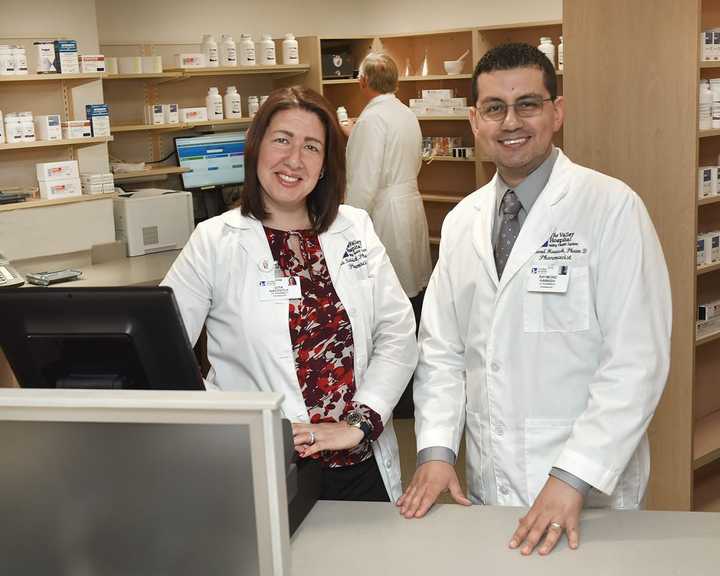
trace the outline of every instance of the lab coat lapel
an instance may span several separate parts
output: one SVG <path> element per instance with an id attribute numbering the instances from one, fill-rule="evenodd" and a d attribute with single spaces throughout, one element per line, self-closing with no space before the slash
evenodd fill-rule
<path id="1" fill-rule="evenodd" d="M 474 247 L 489 276 L 497 289 L 498 285 L 498 277 L 496 269 L 492 244 L 492 230 L 495 206 L 496 201 L 494 192 L 495 186 L 495 177 L 491 182 L 481 189 L 478 200 L 475 205 L 477 212 L 473 225 L 472 232 L 472 239 Z"/>
<path id="2" fill-rule="evenodd" d="M 351 221 L 341 214 L 338 214 L 334 221 L 326 232 L 321 234 L 319 238 L 330 276 L 337 290 L 337 281 L 338 275 L 345 251 L 350 238 L 347 237 L 347 231 L 351 226 Z"/>
<path id="3" fill-rule="evenodd" d="M 261 273 L 274 273 L 274 261 L 270 247 L 264 232 L 262 223 L 254 218 L 242 215 L 238 209 L 225 213 L 225 224 L 237 233 L 238 242 L 240 247 L 247 252 L 249 258 L 255 261 Z"/>

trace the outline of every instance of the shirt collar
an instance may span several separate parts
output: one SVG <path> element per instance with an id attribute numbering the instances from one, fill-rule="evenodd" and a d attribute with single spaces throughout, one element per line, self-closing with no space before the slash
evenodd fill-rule
<path id="1" fill-rule="evenodd" d="M 526 214 L 529 213 L 532 207 L 549 180 L 554 165 L 559 153 L 557 148 L 553 147 L 550 155 L 517 186 L 513 188 L 505 183 L 499 173 L 496 182 L 496 201 L 497 212 L 499 213 L 503 196 L 508 189 L 512 189 L 515 193 L 521 203 Z"/>
<path id="2" fill-rule="evenodd" d="M 384 93 L 386 94 L 381 94 L 373 98 L 368 102 L 367 107 L 369 107 L 381 103 L 381 102 L 395 98 L 395 93 Z"/>

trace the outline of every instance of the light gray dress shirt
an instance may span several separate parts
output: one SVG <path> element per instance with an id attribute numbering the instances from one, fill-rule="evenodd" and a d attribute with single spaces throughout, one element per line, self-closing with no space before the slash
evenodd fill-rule
<path id="1" fill-rule="evenodd" d="M 501 204 L 503 196 L 508 189 L 512 189 L 523 206 L 518 213 L 518 219 L 522 227 L 528 214 L 549 180 L 553 167 L 558 156 L 558 149 L 553 147 L 550 154 L 539 167 L 529 174 L 527 178 L 514 188 L 506 184 L 499 175 L 496 181 L 496 210 L 492 231 L 493 247 L 495 247 L 500 233 L 499 224 L 501 217 Z M 456 455 L 451 449 L 441 446 L 426 447 L 417 454 L 417 466 L 432 460 L 443 461 L 455 465 Z M 561 469 L 553 467 L 550 471 L 550 475 L 568 484 L 585 496 L 592 486 L 571 473 Z"/>

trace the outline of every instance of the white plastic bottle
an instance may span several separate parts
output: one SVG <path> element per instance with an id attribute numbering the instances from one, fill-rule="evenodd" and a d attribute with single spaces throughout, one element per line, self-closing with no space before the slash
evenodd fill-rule
<path id="1" fill-rule="evenodd" d="M 220 65 L 223 67 L 236 67 L 238 63 L 237 58 L 237 51 L 236 44 L 231 35 L 223 33 L 220 46 Z"/>
<path id="2" fill-rule="evenodd" d="M 241 98 L 235 86 L 228 86 L 225 94 L 223 98 L 224 110 L 225 119 L 236 118 L 242 118 Z"/>
<path id="3" fill-rule="evenodd" d="M 14 59 L 14 70 L 16 75 L 28 75 L 27 57 L 26 50 L 23 46 L 13 46 L 11 49 Z"/>
<path id="4" fill-rule="evenodd" d="M 275 43 L 274 42 L 269 34 L 263 34 L 261 40 L 256 45 L 256 52 L 259 65 L 266 66 L 276 65 Z"/>
<path id="5" fill-rule="evenodd" d="M 564 67 L 564 51 L 563 36 L 559 36 L 558 55 L 558 69 L 559 71 L 563 71 Z"/>
<path id="6" fill-rule="evenodd" d="M 338 121 L 341 125 L 343 125 L 347 124 L 349 120 L 347 111 L 345 107 L 343 106 L 339 106 L 341 107 L 337 107 L 336 113 Z"/>
<path id="7" fill-rule="evenodd" d="M 217 87 L 210 87 L 206 99 L 206 104 L 208 120 L 223 120 L 223 101 L 220 95 Z"/>
<path id="8" fill-rule="evenodd" d="M 282 43 L 283 64 L 288 65 L 296 65 L 300 63 L 299 56 L 299 47 L 297 41 L 292 33 L 287 33 Z"/>
<path id="9" fill-rule="evenodd" d="M 242 34 L 238 45 L 239 51 L 239 66 L 256 66 L 256 58 L 255 45 L 250 35 Z"/>
<path id="10" fill-rule="evenodd" d="M 0 75 L 14 75 L 15 71 L 15 60 L 12 48 L 8 45 L 0 45 Z"/>
<path id="11" fill-rule="evenodd" d="M 540 42 L 538 49 L 545 54 L 550 61 L 555 68 L 555 48 L 550 37 L 541 37 Z"/>
<path id="12" fill-rule="evenodd" d="M 202 47 L 202 51 L 205 56 L 207 67 L 219 67 L 218 46 L 213 34 L 206 34 L 203 36 Z"/>
<path id="13" fill-rule="evenodd" d="M 257 112 L 259 108 L 259 101 L 258 96 L 248 96 L 248 114 L 250 118 L 253 118 Z"/>

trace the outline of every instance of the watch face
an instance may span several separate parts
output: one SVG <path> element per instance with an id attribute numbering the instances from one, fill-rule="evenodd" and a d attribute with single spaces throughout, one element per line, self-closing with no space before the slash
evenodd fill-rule
<path id="1" fill-rule="evenodd" d="M 359 426 L 363 419 L 362 415 L 356 411 L 352 411 L 347 414 L 346 420 L 347 424 L 351 426 Z"/>

